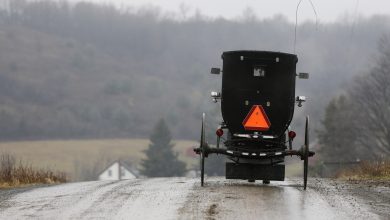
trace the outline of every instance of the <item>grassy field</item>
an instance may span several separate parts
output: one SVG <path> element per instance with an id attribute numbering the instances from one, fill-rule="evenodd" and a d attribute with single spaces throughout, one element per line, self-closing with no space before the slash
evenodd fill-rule
<path id="1" fill-rule="evenodd" d="M 29 164 L 36 168 L 48 169 L 67 173 L 68 179 L 72 181 L 93 180 L 96 175 L 112 162 L 119 159 L 125 161 L 129 164 L 139 169 L 141 160 L 145 157 L 143 152 L 149 144 L 149 140 L 145 139 L 97 139 L 93 140 L 63 140 L 31 141 L 0 142 L 0 154 L 10 154 L 19 160 Z M 179 154 L 179 159 L 183 160 L 187 164 L 187 168 L 198 167 L 198 157 L 191 155 L 193 146 L 198 146 L 198 142 L 185 140 L 176 140 L 172 142 L 175 144 L 174 150 Z M 289 162 L 286 166 L 286 176 L 302 176 L 302 167 L 301 160 L 286 158 Z"/>
<path id="2" fill-rule="evenodd" d="M 138 168 L 140 167 L 140 161 L 145 157 L 143 152 L 147 147 L 150 140 L 142 139 L 103 139 L 101 140 L 68 140 L 34 141 L 0 142 L 0 154 L 8 153 L 15 156 L 17 159 L 30 164 L 34 167 L 66 172 L 71 180 L 83 180 L 87 179 L 82 176 L 92 170 L 101 170 L 110 163 L 116 160 L 121 159 Z M 175 144 L 174 150 L 178 152 L 179 158 L 187 163 L 188 169 L 197 164 L 198 160 L 189 154 L 191 148 L 198 145 L 196 141 L 176 140 L 172 142 Z"/>

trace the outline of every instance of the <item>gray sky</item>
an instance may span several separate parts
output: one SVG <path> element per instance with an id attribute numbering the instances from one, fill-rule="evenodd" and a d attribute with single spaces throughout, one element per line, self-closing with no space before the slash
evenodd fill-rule
<path id="1" fill-rule="evenodd" d="M 243 11 L 247 8 L 251 8 L 255 13 L 258 18 L 269 18 L 276 14 L 283 14 L 291 21 L 295 21 L 295 14 L 296 6 L 299 0 L 223 0 L 83 0 L 104 3 L 114 3 L 120 5 L 130 6 L 137 8 L 144 6 L 158 6 L 166 13 L 173 12 L 180 13 L 180 8 L 186 9 L 188 16 L 193 15 L 197 9 L 203 14 L 211 17 L 238 18 L 243 15 Z M 341 18 L 345 18 L 347 14 L 351 18 L 358 14 L 364 16 L 369 16 L 375 14 L 385 14 L 390 15 L 390 0 L 312 0 L 317 12 L 319 21 L 322 22 L 331 22 Z M 315 16 L 310 4 L 310 0 L 302 0 L 299 11 L 299 21 L 310 19 L 315 21 Z"/>

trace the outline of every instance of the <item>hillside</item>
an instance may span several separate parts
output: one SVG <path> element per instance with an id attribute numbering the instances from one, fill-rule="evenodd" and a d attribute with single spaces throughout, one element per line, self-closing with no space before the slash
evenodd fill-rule
<path id="1" fill-rule="evenodd" d="M 208 75 L 210 67 L 221 67 L 220 55 L 223 51 L 241 49 L 293 52 L 294 25 L 281 16 L 260 20 L 248 16 L 240 20 L 209 19 L 198 15 L 181 22 L 161 15 L 152 9 L 133 11 L 120 10 L 110 6 L 85 3 L 70 5 L 65 2 L 56 3 L 49 1 L 27 2 L 19 5 L 15 4 L 10 11 L 0 10 L 0 139 L 7 140 L 94 138 L 146 138 L 159 118 L 165 118 L 176 139 L 198 139 L 201 113 L 207 111 L 210 134 L 217 126 L 216 121 L 220 121 L 219 106 L 211 103 L 208 92 L 220 89 L 219 77 Z M 347 16 L 336 23 L 321 23 L 317 26 L 309 21 L 298 25 L 297 52 L 299 60 L 297 72 L 311 72 L 310 80 L 297 82 L 297 95 L 308 95 L 308 101 L 303 108 L 295 110 L 296 116 L 293 122 L 298 131 L 302 131 L 303 115 L 312 115 L 313 131 L 318 128 L 326 103 L 335 95 L 341 92 L 347 81 L 368 69 L 374 58 L 377 42 L 389 29 L 389 17 L 377 16 L 370 18 L 361 18 L 354 27 Z"/>
<path id="2" fill-rule="evenodd" d="M 191 100 L 182 96 L 177 99 L 169 99 L 174 91 L 167 88 L 175 87 L 179 90 L 185 90 L 182 85 L 145 74 L 138 74 L 137 69 L 128 63 L 118 61 L 113 57 L 89 44 L 84 44 L 69 38 L 65 38 L 36 31 L 25 27 L 16 26 L 6 26 L 0 30 L 0 64 L 1 68 L 0 81 L 0 138 L 7 139 L 23 139 L 93 137 L 126 137 L 147 136 L 154 122 L 167 114 L 160 113 L 171 109 L 167 116 L 178 120 L 176 112 L 184 111 L 192 106 Z M 167 100 L 164 106 L 159 109 L 155 106 L 160 99 Z M 175 102 L 181 102 L 179 110 L 169 108 L 169 106 L 176 106 Z M 184 122 L 196 116 L 189 115 L 189 117 L 183 117 Z M 195 99 L 200 99 L 200 95 L 195 95 Z M 194 99 L 194 95 L 188 95 Z M 189 129 L 184 127 L 183 131 Z"/>

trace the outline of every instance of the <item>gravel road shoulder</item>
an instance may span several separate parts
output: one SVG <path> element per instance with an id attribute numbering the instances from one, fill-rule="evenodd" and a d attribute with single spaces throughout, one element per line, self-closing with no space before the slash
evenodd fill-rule
<path id="1" fill-rule="evenodd" d="M 338 180 L 328 179 L 316 178 L 311 180 L 312 184 L 311 187 L 316 188 L 320 193 L 324 195 L 327 200 L 332 203 L 337 203 L 333 195 L 343 196 L 347 200 L 349 199 L 351 204 L 357 206 L 363 205 L 370 208 L 371 211 L 376 214 L 383 219 L 390 219 L 390 181 L 372 180 L 357 180 L 353 181 L 345 180 Z"/>

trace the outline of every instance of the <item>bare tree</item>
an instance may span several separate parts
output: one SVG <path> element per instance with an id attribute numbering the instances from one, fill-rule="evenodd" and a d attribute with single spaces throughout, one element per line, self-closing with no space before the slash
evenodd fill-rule
<path id="1" fill-rule="evenodd" d="M 323 128 L 319 133 L 319 142 L 321 146 L 320 152 L 323 159 L 330 161 L 350 161 L 358 158 L 367 160 L 390 156 L 390 52 L 390 42 L 388 38 L 383 38 L 380 42 L 379 54 L 380 54 L 373 67 L 365 74 L 356 78 L 346 92 L 345 96 L 336 97 L 328 104 L 322 124 Z"/>
<path id="2" fill-rule="evenodd" d="M 389 39 L 384 37 L 380 42 L 380 55 L 374 67 L 366 74 L 357 78 L 349 92 L 351 99 L 354 104 L 353 108 L 355 115 L 354 126 L 357 133 L 356 137 L 357 142 L 370 151 L 372 151 L 373 156 L 379 156 L 390 155 L 390 71 L 390 43 Z"/>

